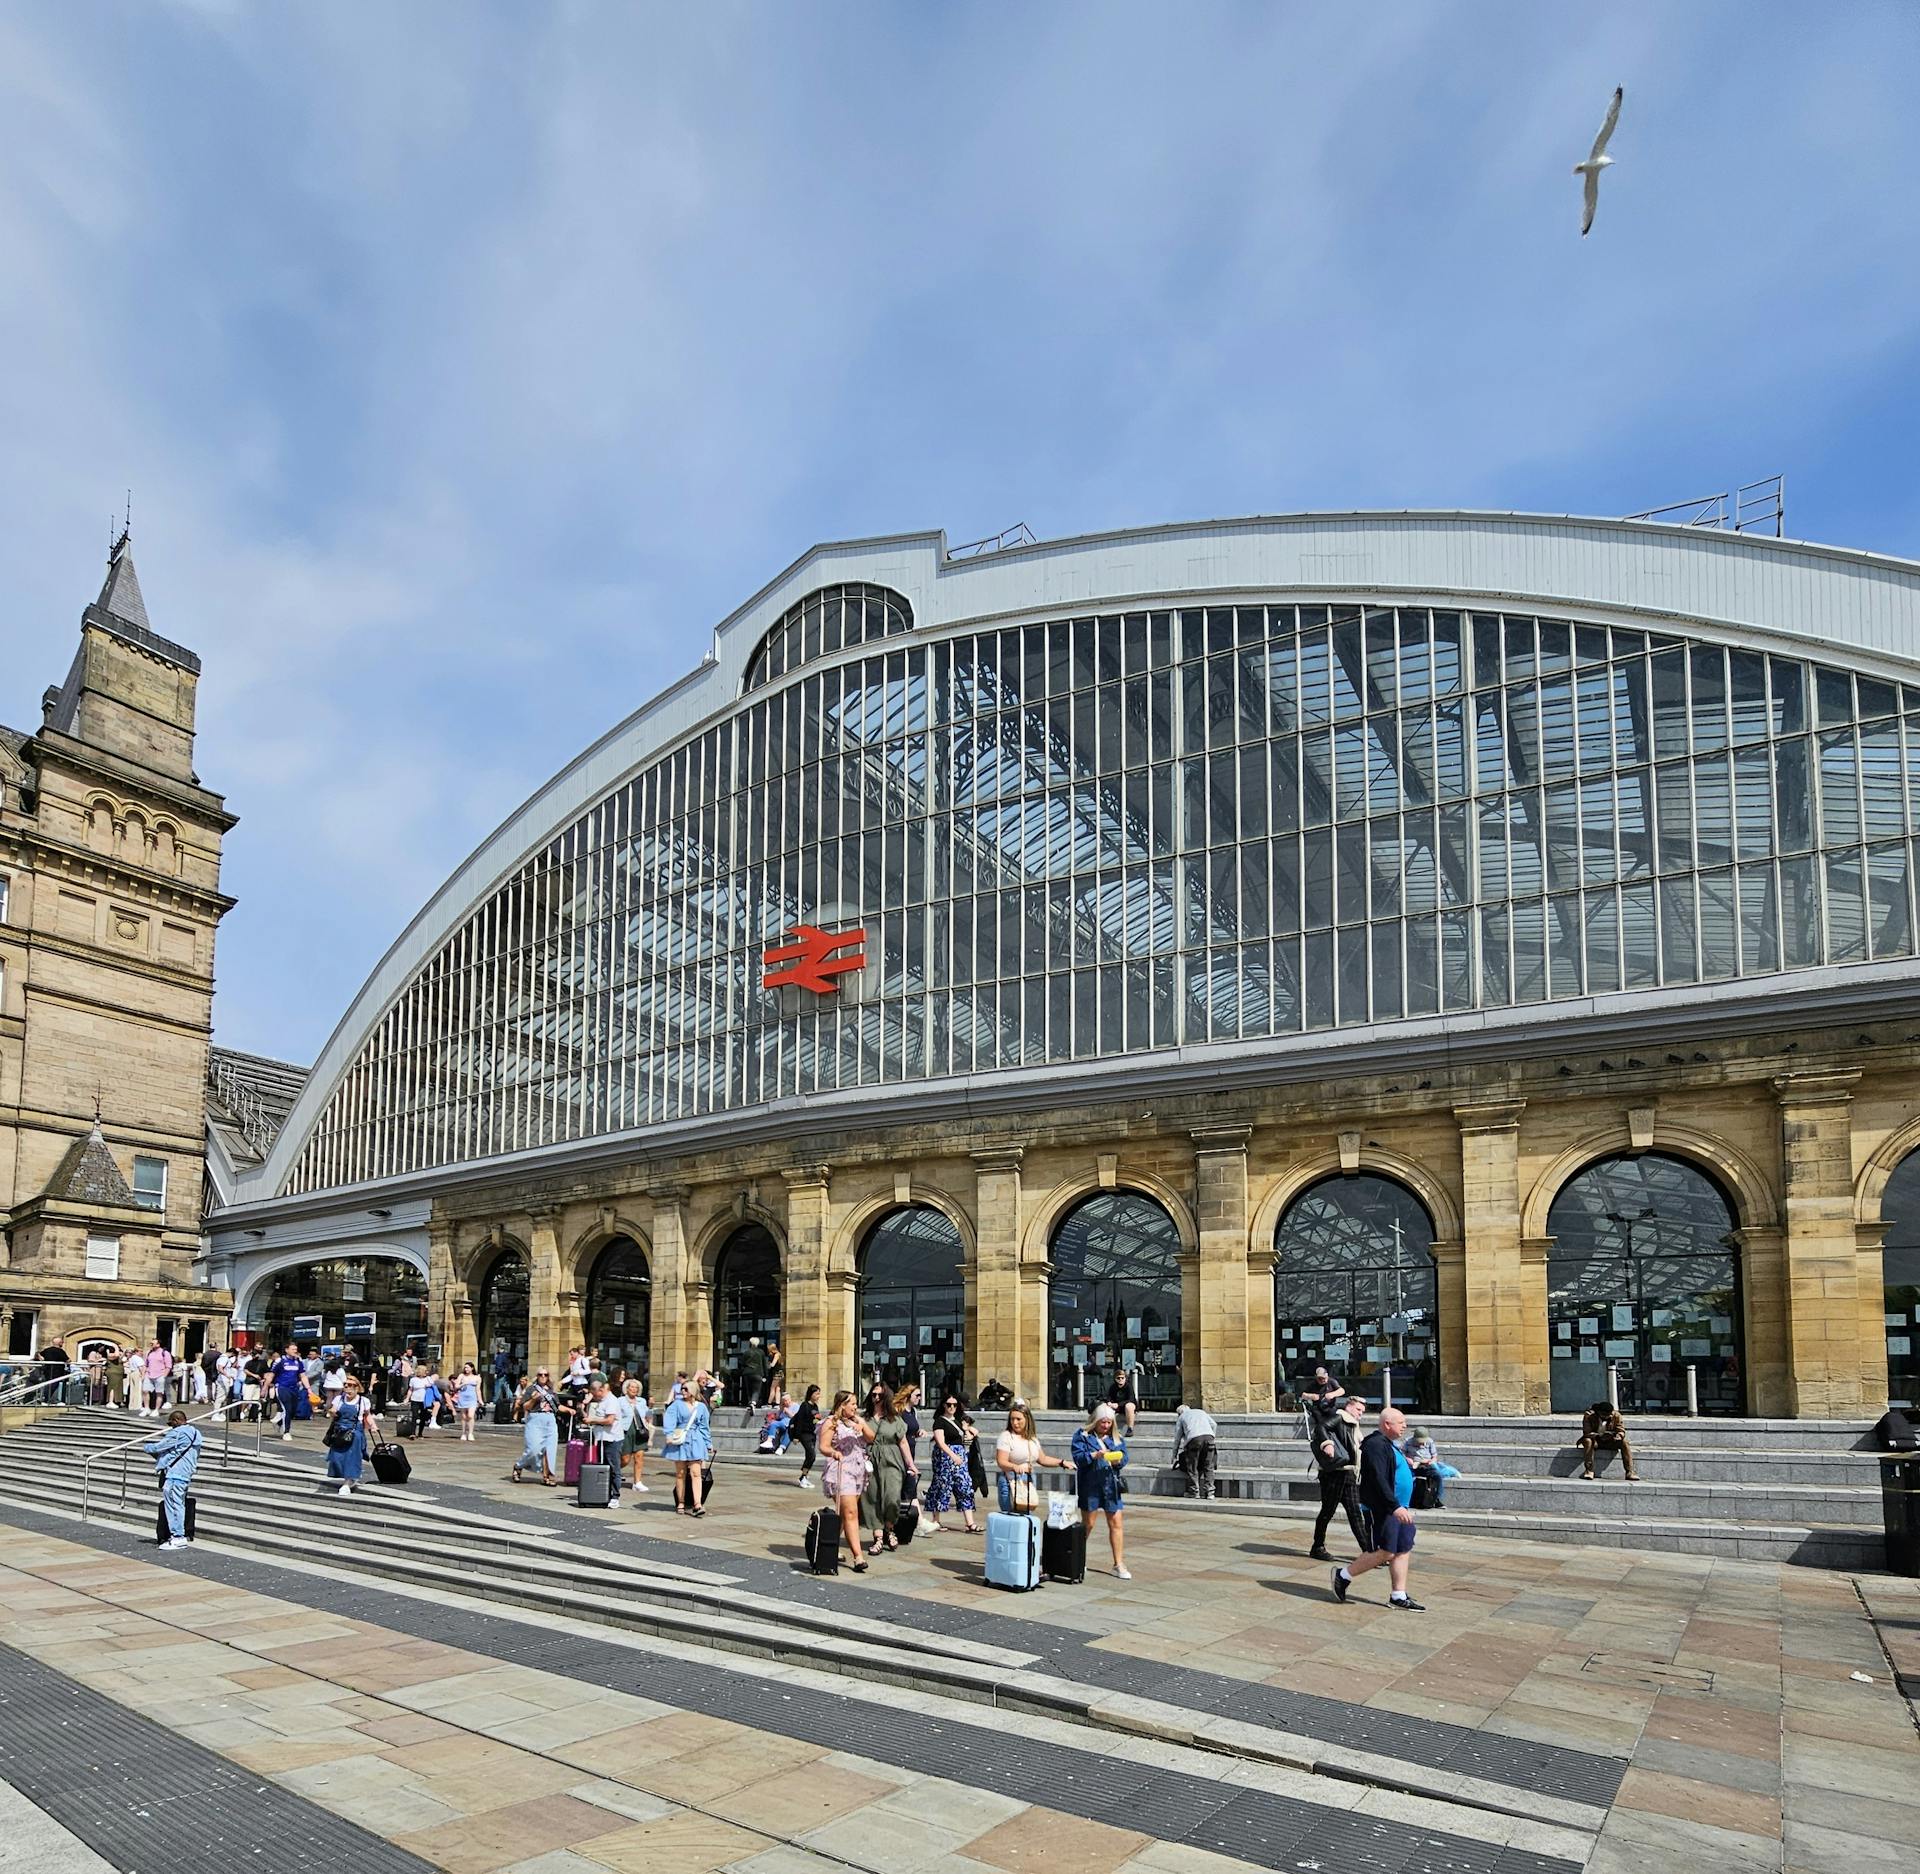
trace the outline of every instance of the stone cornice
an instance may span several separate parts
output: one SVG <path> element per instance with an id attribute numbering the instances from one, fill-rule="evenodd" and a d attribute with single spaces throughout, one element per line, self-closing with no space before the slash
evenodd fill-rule
<path id="1" fill-rule="evenodd" d="M 111 854 L 56 838 L 39 825 L 0 825 L 0 846 L 11 841 L 15 863 L 30 866 L 42 876 L 79 879 L 97 889 L 107 889 L 133 901 L 166 904 L 217 922 L 238 900 L 180 874 L 161 873 Z"/>
<path id="2" fill-rule="evenodd" d="M 50 759 L 85 774 L 106 778 L 143 791 L 215 826 L 222 833 L 238 824 L 238 817 L 225 811 L 223 797 L 199 785 L 171 777 L 44 725 L 23 745 L 21 756 L 37 768 L 44 768 Z"/>
<path id="3" fill-rule="evenodd" d="M 1462 1133 L 1502 1131 L 1516 1129 L 1520 1115 L 1527 1103 L 1523 1100 L 1465 1102 L 1453 1107 L 1453 1113 Z"/>

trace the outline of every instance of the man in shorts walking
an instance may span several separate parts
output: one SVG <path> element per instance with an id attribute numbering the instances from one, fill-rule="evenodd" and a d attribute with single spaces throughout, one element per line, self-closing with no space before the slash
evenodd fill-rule
<path id="1" fill-rule="evenodd" d="M 1402 1611 L 1425 1612 L 1424 1606 L 1410 1598 L 1407 1586 L 1416 1531 L 1411 1503 L 1413 1471 L 1398 1447 L 1406 1428 L 1405 1414 L 1390 1406 L 1382 1408 L 1377 1427 L 1360 1444 L 1358 1493 L 1362 1507 L 1371 1518 L 1374 1550 L 1349 1564 L 1334 1568 L 1331 1586 L 1336 1600 L 1345 1603 L 1354 1578 L 1385 1564 L 1390 1574 L 1390 1606 Z"/>

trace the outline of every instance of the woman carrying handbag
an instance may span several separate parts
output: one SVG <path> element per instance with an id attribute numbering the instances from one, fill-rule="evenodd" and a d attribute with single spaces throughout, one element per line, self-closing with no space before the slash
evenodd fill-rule
<path id="1" fill-rule="evenodd" d="M 1035 1473 L 1038 1468 L 1070 1468 L 1070 1461 L 1048 1456 L 1041 1445 L 1032 1411 L 1018 1399 L 1009 1413 L 1006 1428 L 995 1443 L 1000 1508 L 1003 1513 L 1030 1512 L 1040 1508 L 1040 1493 Z"/>
<path id="2" fill-rule="evenodd" d="M 370 1402 L 363 1396 L 358 1378 L 349 1375 L 339 1393 L 323 1441 L 328 1453 L 326 1472 L 329 1479 L 339 1479 L 338 1496 L 350 1496 L 355 1485 L 361 1480 L 368 1426 L 376 1417 Z"/>

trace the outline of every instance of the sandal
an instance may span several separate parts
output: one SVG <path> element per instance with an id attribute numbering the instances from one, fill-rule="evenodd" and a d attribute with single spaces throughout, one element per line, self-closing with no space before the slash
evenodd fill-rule
<path id="1" fill-rule="evenodd" d="M 866 1572 L 868 1568 L 868 1563 L 865 1559 L 852 1564 L 852 1572 Z"/>

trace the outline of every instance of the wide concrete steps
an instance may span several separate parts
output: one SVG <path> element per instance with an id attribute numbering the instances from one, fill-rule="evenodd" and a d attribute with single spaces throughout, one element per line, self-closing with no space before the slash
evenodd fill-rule
<path id="1" fill-rule="evenodd" d="M 1608 1479 L 1503 1480 L 1498 1486 L 1479 1479 L 1477 1491 L 1463 1491 L 1465 1477 L 1449 1482 L 1445 1509 L 1422 1512 L 1423 1525 L 1457 1534 L 1713 1555 L 1865 1571 L 1885 1568 L 1878 1490 L 1778 1490 L 1760 1494 L 1714 1485 L 1675 1485 L 1665 1490 Z M 1167 1466 L 1149 1470 L 1137 1455 L 1127 1471 L 1132 1499 L 1196 1514 L 1240 1511 L 1311 1522 L 1317 1513 L 1320 1493 L 1296 1446 L 1291 1470 L 1219 1471 L 1217 1500 L 1205 1505 L 1185 1498 L 1183 1474 Z M 797 1455 L 761 1456 L 747 1438 L 735 1447 L 722 1440 L 719 1462 L 787 1483 L 798 1471 Z M 1041 1482 L 1052 1489 L 1065 1489 L 1060 1473 L 1044 1472 Z"/>

